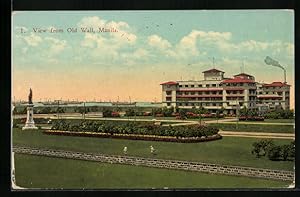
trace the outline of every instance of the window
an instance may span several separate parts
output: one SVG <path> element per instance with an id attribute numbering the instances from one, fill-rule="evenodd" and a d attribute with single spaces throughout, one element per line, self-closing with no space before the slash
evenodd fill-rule
<path id="1" fill-rule="evenodd" d="M 191 95 L 195 95 L 195 92 L 191 92 Z"/>
<path id="2" fill-rule="evenodd" d="M 212 87 L 216 87 L 216 84 L 212 84 Z"/>
<path id="3" fill-rule="evenodd" d="M 170 91 L 166 91 L 166 92 L 167 95 L 171 95 L 172 92 Z"/>
<path id="4" fill-rule="evenodd" d="M 182 86 L 183 85 L 179 85 L 180 89 Z"/>
<path id="5" fill-rule="evenodd" d="M 171 101 L 171 97 L 166 97 L 166 101 Z"/>
<path id="6" fill-rule="evenodd" d="M 182 106 L 182 103 L 178 103 L 179 106 Z"/>
<path id="7" fill-rule="evenodd" d="M 171 104 L 172 103 L 167 103 L 167 106 L 170 106 Z"/>
<path id="8" fill-rule="evenodd" d="M 202 87 L 201 83 L 200 85 L 199 83 L 198 87 Z"/>
<path id="9" fill-rule="evenodd" d="M 183 93 L 186 95 L 188 95 L 188 92 Z"/>
<path id="10" fill-rule="evenodd" d="M 187 85 L 185 85 L 185 87 L 190 87 Z"/>
<path id="11" fill-rule="evenodd" d="M 216 103 L 211 104 L 214 106 L 216 106 Z"/>
<path id="12" fill-rule="evenodd" d="M 192 88 L 194 88 L 194 85 L 191 85 Z"/>
<path id="13" fill-rule="evenodd" d="M 199 95 L 202 95 L 202 92 L 198 92 Z"/>
<path id="14" fill-rule="evenodd" d="M 209 87 L 209 84 L 206 84 L 206 87 Z"/>

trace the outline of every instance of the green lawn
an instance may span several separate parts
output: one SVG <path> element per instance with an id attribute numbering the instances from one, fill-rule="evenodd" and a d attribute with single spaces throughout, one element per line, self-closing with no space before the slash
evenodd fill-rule
<path id="1" fill-rule="evenodd" d="M 254 138 L 223 137 L 223 139 L 209 142 L 191 143 L 183 143 L 163 142 L 117 139 L 102 138 L 82 137 L 58 136 L 50 135 L 46 135 L 37 130 L 33 131 L 23 131 L 19 129 L 14 129 L 13 136 L 13 144 L 15 145 L 48 148 L 53 148 L 77 151 L 101 153 L 118 155 L 123 153 L 123 147 L 128 146 L 128 155 L 147 157 L 151 157 L 149 145 L 153 145 L 157 151 L 157 155 L 155 157 L 159 158 L 183 160 L 197 161 L 223 164 L 258 167 L 272 169 L 293 170 L 294 161 L 271 161 L 264 157 L 262 158 L 257 158 L 251 154 L 252 143 L 259 140 Z M 287 144 L 291 142 L 291 140 L 273 140 L 277 144 Z"/>
<path id="2" fill-rule="evenodd" d="M 238 124 L 238 128 L 236 128 L 236 124 L 218 123 L 219 124 L 213 123 L 210 124 L 210 126 L 213 126 L 225 131 L 236 131 L 255 132 L 265 132 L 284 133 L 294 133 L 294 130 L 293 125 L 271 125 L 253 124 Z"/>
<path id="3" fill-rule="evenodd" d="M 264 122 L 271 122 L 274 123 L 272 122 L 277 123 L 293 123 L 296 121 L 293 119 L 265 119 Z"/>
<path id="4" fill-rule="evenodd" d="M 39 156 L 16 154 L 15 157 L 16 182 L 18 186 L 29 188 L 52 188 L 77 189 L 84 188 L 88 189 L 99 188 L 162 188 L 166 187 L 171 188 L 271 188 L 287 187 L 289 182 L 259 179 L 255 178 L 208 174 L 205 173 L 153 168 L 146 167 L 125 165 L 100 163 L 87 161 L 73 160 L 57 158 L 51 158 Z"/>

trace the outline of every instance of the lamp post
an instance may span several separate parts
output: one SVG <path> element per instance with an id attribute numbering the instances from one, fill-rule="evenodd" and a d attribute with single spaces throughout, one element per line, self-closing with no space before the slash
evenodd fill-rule
<path id="1" fill-rule="evenodd" d="M 84 105 L 83 118 L 85 121 L 85 114 L 86 110 L 85 106 L 85 102 L 83 102 Z"/>
<path id="2" fill-rule="evenodd" d="M 237 102 L 236 105 L 236 120 L 237 118 L 236 123 L 236 129 L 238 129 L 239 113 L 239 109 L 238 96 L 236 102 Z"/>
<path id="3" fill-rule="evenodd" d="M 136 101 L 135 103 L 135 108 L 134 112 L 135 118 L 134 119 L 136 123 Z"/>
<path id="4" fill-rule="evenodd" d="M 59 119 L 59 101 L 61 100 L 55 100 L 56 103 L 57 101 L 57 119 Z"/>

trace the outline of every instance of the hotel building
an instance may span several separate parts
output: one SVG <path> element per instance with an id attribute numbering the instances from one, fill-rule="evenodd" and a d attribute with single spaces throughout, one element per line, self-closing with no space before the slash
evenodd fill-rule
<path id="1" fill-rule="evenodd" d="M 225 72 L 215 69 L 211 69 L 203 72 L 204 76 L 204 80 L 198 81 L 191 80 L 189 81 L 170 81 L 160 84 L 162 87 L 162 98 L 163 106 L 178 108 L 190 108 L 194 107 L 199 108 L 200 106 L 208 110 L 213 113 L 219 109 L 223 108 L 225 113 L 235 114 L 240 108 L 246 107 L 249 109 L 258 109 L 260 110 L 273 109 L 280 106 L 284 109 L 289 109 L 289 102 L 290 98 L 289 96 L 290 86 L 285 83 L 278 82 L 274 82 L 270 84 L 261 84 L 255 81 L 255 77 L 245 73 L 242 73 L 235 75 L 231 78 L 224 77 Z"/>

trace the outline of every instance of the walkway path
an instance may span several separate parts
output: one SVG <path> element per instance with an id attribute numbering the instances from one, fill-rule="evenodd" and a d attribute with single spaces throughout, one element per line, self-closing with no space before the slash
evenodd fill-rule
<path id="1" fill-rule="evenodd" d="M 289 133 L 277 133 L 259 132 L 250 132 L 232 131 L 224 131 L 220 130 L 219 133 L 219 134 L 223 136 L 238 137 L 242 137 L 259 138 L 277 139 L 295 139 L 295 134 Z"/>
<path id="2" fill-rule="evenodd" d="M 26 147 L 22 147 L 14 146 L 12 150 L 16 153 L 35 155 L 53 157 L 72 159 L 93 161 L 109 163 L 114 164 L 123 164 L 141 166 L 172 169 L 194 171 L 220 174 L 252 177 L 270 179 L 289 181 L 294 181 L 294 173 L 291 171 L 285 171 L 256 168 L 224 165 L 195 162 L 186 161 L 170 160 L 159 159 L 151 158 L 146 158 L 129 156 L 111 155 L 90 153 L 67 151 L 63 150 L 47 149 L 43 149 Z"/>
<path id="3" fill-rule="evenodd" d="M 296 123 L 292 123 L 276 122 L 260 122 L 258 121 L 254 122 L 238 121 L 238 124 L 245 124 L 252 125 L 250 124 L 259 125 L 290 125 L 292 126 Z M 217 123 L 232 124 L 236 124 L 237 119 L 224 119 L 220 120 L 212 120 L 206 121 L 204 122 L 208 124 L 211 123 Z"/>

